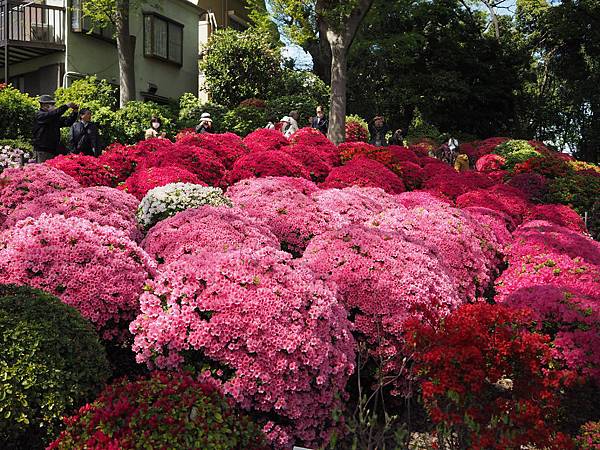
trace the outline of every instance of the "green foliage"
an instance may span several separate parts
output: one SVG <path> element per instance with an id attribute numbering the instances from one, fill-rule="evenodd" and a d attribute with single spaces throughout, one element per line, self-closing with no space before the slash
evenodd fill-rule
<path id="1" fill-rule="evenodd" d="M 10 85 L 6 86 L 2 85 L 0 88 L 0 138 L 5 139 L 30 139 L 32 135 L 32 127 L 36 111 L 39 109 L 39 102 L 34 98 L 21 92 Z"/>
<path id="2" fill-rule="evenodd" d="M 221 30 L 212 35 L 204 50 L 206 55 L 200 64 L 201 69 L 206 77 L 206 83 L 214 101 L 230 108 L 236 107 L 242 100 L 250 98 L 270 98 L 280 90 L 282 72 L 280 51 L 271 47 L 268 37 L 251 29 L 243 32 L 228 29 Z"/>
<path id="3" fill-rule="evenodd" d="M 41 449 L 59 430 L 61 416 L 71 411 L 92 399 L 109 376 L 108 364 L 104 350 L 91 326 L 75 309 L 60 302 L 57 298 L 35 289 L 0 284 L 0 388 L 0 440 L 6 449 Z"/>
<path id="4" fill-rule="evenodd" d="M 175 132 L 174 115 L 169 107 L 149 102 L 131 101 L 124 107 L 115 112 L 105 107 L 99 109 L 95 112 L 94 121 L 99 124 L 101 130 L 104 137 L 105 144 L 109 144 L 116 141 L 126 144 L 133 144 L 143 139 L 145 130 L 150 127 L 150 120 L 152 116 L 159 117 L 162 121 L 162 129 L 169 135 Z"/>
<path id="5" fill-rule="evenodd" d="M 433 125 L 425 121 L 422 116 L 419 110 L 417 108 L 414 113 L 413 119 L 408 130 L 408 142 L 418 142 L 424 139 L 429 139 L 435 141 L 440 141 L 441 134 L 439 130 Z"/>
<path id="6" fill-rule="evenodd" d="M 29 152 L 33 152 L 33 146 L 32 142 L 27 140 L 9 139 L 0 139 L 0 147 L 7 146 L 13 148 L 17 148 Z"/>
<path id="7" fill-rule="evenodd" d="M 311 72 L 285 69 L 282 78 L 283 84 L 281 93 L 285 96 L 292 96 L 303 97 L 309 100 L 317 106 L 320 105 L 326 108 L 330 101 L 331 91 L 330 87 L 319 78 Z M 310 115 L 314 115 L 315 111 L 313 110 Z"/>
<path id="8" fill-rule="evenodd" d="M 494 153 L 501 156 L 506 159 L 505 168 L 508 170 L 512 171 L 516 164 L 522 163 L 532 158 L 539 157 L 542 155 L 527 141 L 523 140 L 509 140 L 504 143 L 499 145 L 495 148 Z"/>
<path id="9" fill-rule="evenodd" d="M 561 203 L 570 206 L 582 216 L 587 212 L 591 212 L 598 197 L 600 190 L 600 175 L 583 172 L 577 172 L 574 174 L 552 180 L 549 187 L 549 192 L 547 198 L 547 203 Z"/>
<path id="10" fill-rule="evenodd" d="M 232 132 L 240 136 L 245 136 L 256 130 L 256 129 L 264 127 L 267 122 L 267 117 L 264 109 L 244 106 L 239 106 L 226 112 L 222 117 L 219 128 L 226 131 Z"/>
<path id="11" fill-rule="evenodd" d="M 315 99 L 299 95 L 292 95 L 288 96 L 284 96 L 273 99 L 267 102 L 267 116 L 279 120 L 290 113 L 292 111 L 298 111 L 299 115 L 298 123 L 300 127 L 307 126 L 309 118 L 315 116 L 316 112 L 316 108 L 319 104 Z"/>
<path id="12" fill-rule="evenodd" d="M 213 129 L 218 133 L 226 131 L 224 130 L 222 125 L 223 117 L 227 111 L 227 108 L 217 104 L 209 102 L 207 103 L 201 103 L 197 96 L 191 93 L 186 93 L 180 98 L 179 107 L 179 115 L 177 125 L 178 129 L 192 128 L 198 125 L 202 113 L 207 112 L 210 114 L 213 121 Z"/>
<path id="13" fill-rule="evenodd" d="M 74 81 L 70 87 L 57 89 L 55 93 L 55 98 L 58 104 L 65 104 L 71 102 L 75 103 L 82 108 L 89 108 L 94 112 L 102 108 L 107 108 L 111 110 L 116 110 L 118 103 L 118 98 L 117 89 L 105 79 L 100 80 L 95 76 L 88 77 Z"/>

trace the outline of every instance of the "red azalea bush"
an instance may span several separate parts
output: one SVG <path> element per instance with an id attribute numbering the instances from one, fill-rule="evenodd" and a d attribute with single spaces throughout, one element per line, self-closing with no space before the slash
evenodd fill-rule
<path id="1" fill-rule="evenodd" d="M 236 448 L 254 450 L 267 448 L 263 435 L 250 418 L 234 410 L 212 382 L 194 380 L 190 374 L 154 372 L 146 379 L 139 379 L 133 382 L 123 379 L 105 388 L 96 401 L 81 408 L 76 415 L 64 419 L 66 428 L 47 450 L 71 450 L 75 448 L 88 448 L 114 450 L 149 448 L 190 448 L 193 442 L 194 448 L 212 449 L 217 448 Z"/>
<path id="2" fill-rule="evenodd" d="M 50 166 L 62 171 L 71 176 L 84 187 L 99 186 L 116 186 L 116 179 L 112 174 L 112 170 L 96 157 L 80 154 L 75 155 L 60 155 L 44 163 Z"/>
<path id="3" fill-rule="evenodd" d="M 147 193 L 151 189 L 173 183 L 179 182 L 196 184 L 205 186 L 207 184 L 202 182 L 198 176 L 185 169 L 178 166 L 168 166 L 164 167 L 155 167 L 145 168 L 141 167 L 134 172 L 119 189 L 124 190 L 133 195 L 141 201 Z"/>
<path id="4" fill-rule="evenodd" d="M 215 253 L 246 249 L 258 250 L 264 247 L 279 248 L 279 241 L 267 227 L 237 210 L 229 208 L 205 206 L 200 208 L 185 210 L 172 217 L 160 222 L 149 231 L 141 246 L 150 255 L 156 259 L 159 264 L 167 264 L 177 260 L 186 255 L 197 255 L 203 252 Z"/>
<path id="5" fill-rule="evenodd" d="M 515 165 L 514 172 L 516 174 L 529 173 L 536 173 L 551 179 L 563 177 L 573 173 L 573 169 L 566 160 L 560 157 L 559 154 L 545 154 L 543 155 L 531 158 L 524 162 Z"/>
<path id="6" fill-rule="evenodd" d="M 400 193 L 405 191 L 405 187 L 402 181 L 397 175 L 380 163 L 364 156 L 358 156 L 344 166 L 334 168 L 329 175 L 321 187 L 326 189 L 333 188 L 341 188 L 353 186 L 366 187 L 372 187 L 384 189 L 387 193 Z"/>
<path id="7" fill-rule="evenodd" d="M 333 167 L 330 154 L 321 152 L 320 148 L 303 144 L 296 144 L 292 146 L 284 147 L 283 151 L 302 163 L 309 172 L 312 180 L 316 182 L 322 182 L 326 179 Z"/>
<path id="8" fill-rule="evenodd" d="M 185 362 L 210 367 L 223 384 L 223 391 L 231 396 L 239 407 L 252 413 L 275 448 L 288 448 L 294 441 L 309 446 L 324 446 L 339 424 L 331 412 L 340 406 L 347 380 L 354 368 L 354 343 L 344 309 L 338 304 L 335 293 L 316 280 L 310 271 L 291 267 L 289 254 L 266 247 L 260 250 L 244 250 L 227 253 L 187 256 L 164 267 L 155 282 L 150 281 L 148 290 L 141 298 L 142 313 L 129 327 L 136 336 L 133 347 L 138 361 L 162 368 L 176 367 Z"/>
<path id="9" fill-rule="evenodd" d="M 456 204 L 458 207 L 463 208 L 472 206 L 483 207 L 499 211 L 508 214 L 517 224 L 521 223 L 531 206 L 522 191 L 506 185 L 499 184 L 486 189 L 479 189 L 468 192 L 457 197 Z"/>
<path id="10" fill-rule="evenodd" d="M 508 180 L 507 184 L 520 190 L 524 193 L 529 201 L 540 202 L 544 199 L 548 191 L 548 181 L 544 176 L 537 173 L 521 173 L 512 177 Z"/>
<path id="11" fill-rule="evenodd" d="M 419 159 L 414 151 L 409 149 L 410 148 L 395 145 L 391 145 L 387 147 L 388 151 L 392 154 L 392 160 L 394 164 L 405 161 L 413 163 L 418 164 Z"/>
<path id="12" fill-rule="evenodd" d="M 137 199 L 131 195 L 116 189 L 101 186 L 97 187 L 81 188 L 52 192 L 38 197 L 17 207 L 7 218 L 4 224 L 0 229 L 13 227 L 21 220 L 31 217 L 35 219 L 43 214 L 82 218 L 104 226 L 109 226 L 121 230 L 132 240 L 139 242 L 142 236 L 138 227 L 135 214 L 139 203 Z"/>
<path id="13" fill-rule="evenodd" d="M 182 140 L 185 137 L 192 135 L 197 134 L 194 128 L 184 128 L 179 131 L 176 135 L 175 140 L 178 141 Z"/>
<path id="14" fill-rule="evenodd" d="M 420 162 L 423 168 L 425 180 L 435 177 L 447 176 L 454 178 L 457 173 L 455 169 L 449 165 L 441 161 L 431 158 L 431 162 L 429 157 L 426 159 L 421 159 Z"/>
<path id="15" fill-rule="evenodd" d="M 223 185 L 232 185 L 242 180 L 251 178 L 274 177 L 296 177 L 310 179 L 310 172 L 304 167 L 302 163 L 292 156 L 282 151 L 254 151 L 251 153 L 241 158 L 235 162 L 233 169 L 225 174 L 221 183 Z"/>
<path id="16" fill-rule="evenodd" d="M 494 234 L 483 228 L 469 216 L 450 206 L 431 205 L 412 208 L 389 209 L 368 220 L 367 225 L 384 231 L 401 233 L 411 242 L 429 249 L 439 260 L 454 283 L 461 299 L 472 301 L 484 294 L 492 282 L 493 277 L 498 270 L 500 246 Z"/>
<path id="17" fill-rule="evenodd" d="M 408 148 L 415 153 L 418 157 L 424 157 L 428 156 L 431 151 L 436 148 L 436 144 L 433 140 L 423 139 L 418 142 L 412 143 Z"/>
<path id="18" fill-rule="evenodd" d="M 501 170 L 505 166 L 506 160 L 502 156 L 494 154 L 487 154 L 477 159 L 476 166 L 477 171 L 486 173 Z"/>
<path id="19" fill-rule="evenodd" d="M 585 223 L 579 214 L 578 214 L 571 208 L 567 206 L 559 204 L 548 204 L 544 205 L 537 205 L 530 210 L 526 216 L 526 221 L 540 220 L 547 221 L 563 227 L 565 227 L 577 232 L 586 232 L 586 228 Z"/>
<path id="20" fill-rule="evenodd" d="M 274 150 L 278 150 L 290 144 L 288 140 L 279 130 L 263 129 L 258 129 L 245 137 L 243 141 L 245 145 L 249 148 L 251 152 L 261 152 Z"/>
<path id="21" fill-rule="evenodd" d="M 476 154 L 479 158 L 483 156 L 488 154 L 493 153 L 497 146 L 498 146 L 510 140 L 508 138 L 500 137 L 493 137 L 477 142 L 476 147 L 477 147 Z"/>
<path id="22" fill-rule="evenodd" d="M 148 156 L 144 163 L 144 167 L 179 167 L 197 176 L 199 180 L 208 185 L 217 186 L 224 174 L 225 168 L 217 156 L 212 151 L 186 144 L 178 143 L 169 148 L 163 148 Z"/>
<path id="23" fill-rule="evenodd" d="M 425 172 L 419 165 L 409 161 L 399 161 L 393 165 L 393 170 L 402 180 L 408 189 L 413 190 L 420 189 L 422 186 L 425 179 Z"/>
<path id="24" fill-rule="evenodd" d="M 533 445 L 539 448 L 562 450 L 573 448 L 570 438 L 554 431 L 560 390 L 569 380 L 571 374 L 558 368 L 553 359 L 548 337 L 531 332 L 532 320 L 527 312 L 484 303 L 472 305 L 464 305 L 442 321 L 435 323 L 413 320 L 406 326 L 406 335 L 413 351 L 417 372 L 420 376 L 423 401 L 431 419 L 459 448 L 504 449 Z"/>
<path id="25" fill-rule="evenodd" d="M 364 156 L 379 162 L 387 167 L 390 167 L 392 163 L 392 153 L 385 147 L 377 147 L 366 142 L 355 141 L 351 142 L 346 142 L 339 145 L 338 148 L 342 163 L 347 163 L 359 155 Z"/>
<path id="26" fill-rule="evenodd" d="M 462 194 L 478 189 L 485 189 L 491 187 L 494 183 L 491 179 L 484 175 L 476 172 L 466 172 L 458 173 L 452 169 L 452 172 L 443 172 L 427 179 L 423 185 L 424 189 L 437 196 L 454 200 Z"/>
<path id="27" fill-rule="evenodd" d="M 51 192 L 79 188 L 80 184 L 73 178 L 60 170 L 51 167 L 44 164 L 33 164 L 22 168 L 6 169 L 0 175 L 0 225 L 3 223 L 7 216 L 19 205 Z"/>
<path id="28" fill-rule="evenodd" d="M 131 156 L 129 147 L 119 143 L 113 143 L 103 151 L 102 155 L 98 158 L 101 164 L 110 168 L 110 172 L 115 178 L 115 182 L 117 183 L 125 181 L 134 171 L 136 167 L 137 161 Z"/>
<path id="29" fill-rule="evenodd" d="M 49 216 L 43 213 L 38 219 L 28 218 L 0 234 L 0 283 L 12 283 L 36 287 L 59 297 L 64 303 L 74 307 L 95 325 L 104 339 L 121 339 L 126 336 L 128 323 L 136 316 L 139 309 L 139 298 L 146 279 L 154 273 L 154 265 L 149 256 L 122 232 L 111 227 L 104 226 L 76 217 Z"/>
<path id="30" fill-rule="evenodd" d="M 177 139 L 177 143 L 183 145 L 191 145 L 212 151 L 219 159 L 226 169 L 230 170 L 237 159 L 247 155 L 250 151 L 241 138 L 233 133 L 214 134 L 208 133 L 199 134 L 193 133 L 194 134 L 184 135 Z"/>
<path id="31" fill-rule="evenodd" d="M 336 286 L 346 309 L 353 318 L 359 341 L 367 345 L 369 354 L 377 360 L 381 360 L 385 373 L 393 373 L 402 363 L 402 359 L 406 354 L 402 337 L 405 322 L 411 318 L 426 321 L 436 320 L 446 315 L 461 303 L 454 289 L 454 285 L 437 259 L 431 255 L 428 249 L 407 241 L 402 234 L 358 226 L 351 226 L 340 230 L 327 232 L 313 239 L 298 264 L 309 268 L 320 278 L 332 286 Z"/>
<path id="32" fill-rule="evenodd" d="M 301 128 L 290 137 L 289 140 L 291 146 L 299 145 L 312 147 L 318 149 L 319 153 L 323 155 L 332 166 L 337 166 L 341 164 L 338 148 L 324 135 L 316 129 L 310 128 Z"/>

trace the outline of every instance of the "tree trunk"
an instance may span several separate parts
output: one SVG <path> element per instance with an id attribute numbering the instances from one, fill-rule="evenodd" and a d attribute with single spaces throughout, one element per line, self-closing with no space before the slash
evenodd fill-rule
<path id="1" fill-rule="evenodd" d="M 329 86 L 331 82 L 331 50 L 329 45 L 325 36 L 323 36 L 311 42 L 305 46 L 305 50 L 311 55 L 313 62 L 313 73 L 319 77 L 324 82 Z"/>
<path id="2" fill-rule="evenodd" d="M 123 107 L 130 101 L 136 98 L 134 56 L 135 49 L 134 42 L 130 33 L 129 15 L 130 9 L 130 0 L 117 0 L 117 18 L 116 22 L 117 32 L 117 43 L 120 83 L 120 106 Z"/>
<path id="3" fill-rule="evenodd" d="M 343 37 L 332 31 L 328 31 L 327 37 L 331 47 L 332 58 L 331 67 L 331 88 L 332 92 L 329 119 L 328 137 L 333 143 L 337 145 L 345 141 L 346 98 L 347 92 L 347 62 L 348 48 L 344 41 Z"/>

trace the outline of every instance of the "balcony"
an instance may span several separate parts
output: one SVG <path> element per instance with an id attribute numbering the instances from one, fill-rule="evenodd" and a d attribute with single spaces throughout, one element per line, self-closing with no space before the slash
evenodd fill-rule
<path id="1" fill-rule="evenodd" d="M 3 0 L 0 3 L 0 67 L 10 66 L 42 55 L 65 50 L 65 7 L 38 4 L 31 1 Z"/>

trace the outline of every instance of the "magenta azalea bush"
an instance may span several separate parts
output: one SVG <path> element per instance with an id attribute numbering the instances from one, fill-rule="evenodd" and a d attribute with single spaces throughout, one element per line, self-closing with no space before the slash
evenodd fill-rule
<path id="1" fill-rule="evenodd" d="M 14 227 L 0 234 L 0 283 L 11 283 L 35 287 L 55 295 L 65 303 L 78 309 L 81 314 L 92 322 L 104 338 L 121 340 L 126 336 L 129 322 L 135 318 L 139 310 L 139 298 L 146 280 L 154 274 L 154 264 L 149 256 L 122 232 L 114 228 L 100 225 L 78 217 L 51 216 L 43 214 L 35 219 L 29 218 L 17 223 Z"/>
<path id="2" fill-rule="evenodd" d="M 38 218 L 43 214 L 82 218 L 101 225 L 108 226 L 121 230 L 132 240 L 139 242 L 142 237 L 135 215 L 138 204 L 138 200 L 130 194 L 108 187 L 101 186 L 97 187 L 70 189 L 52 192 L 37 197 L 28 202 L 20 204 L 7 218 L 3 227 L 8 228 L 15 226 L 18 221 L 31 217 Z"/>
<path id="3" fill-rule="evenodd" d="M 276 150 L 280 150 L 289 144 L 288 140 L 279 130 L 265 129 L 259 129 L 244 137 L 243 143 L 249 148 L 251 152 L 260 152 Z"/>
<path id="4" fill-rule="evenodd" d="M 366 343 L 371 356 L 382 363 L 384 370 L 390 373 L 398 370 L 406 353 L 403 348 L 403 325 L 408 319 L 415 318 L 425 321 L 434 321 L 444 316 L 461 304 L 453 282 L 443 266 L 428 248 L 411 242 L 401 232 L 390 232 L 356 225 L 340 230 L 326 232 L 312 240 L 298 263 L 300 267 L 307 267 L 333 288 L 337 288 L 347 312 L 351 310 L 359 341 Z"/>
<path id="5" fill-rule="evenodd" d="M 405 186 L 401 179 L 384 165 L 379 162 L 364 156 L 360 156 L 354 158 L 345 165 L 340 167 L 335 167 L 321 186 L 326 189 L 333 188 L 342 188 L 354 186 L 363 187 L 372 187 L 384 189 L 387 193 L 398 194 L 406 191 Z"/>
<path id="6" fill-rule="evenodd" d="M 206 186 L 206 183 L 202 182 L 198 176 L 191 172 L 179 166 L 160 167 L 138 168 L 119 188 L 131 194 L 141 201 L 146 195 L 152 189 L 174 183 L 188 183 L 196 185 Z"/>
<path id="7" fill-rule="evenodd" d="M 234 163 L 232 170 L 226 173 L 221 184 L 226 185 L 234 184 L 242 180 L 250 178 L 275 177 L 297 177 L 310 179 L 310 172 L 302 163 L 293 156 L 282 151 L 269 151 L 255 151 L 241 158 Z"/>
<path id="8" fill-rule="evenodd" d="M 244 143 L 240 137 L 232 133 L 214 134 L 206 133 L 202 134 L 192 133 L 181 137 L 177 141 L 178 144 L 190 145 L 211 151 L 216 155 L 227 170 L 230 170 L 236 160 L 248 154 L 250 150 Z"/>
<path id="9" fill-rule="evenodd" d="M 257 250 L 266 247 L 279 248 L 280 244 L 277 238 L 268 228 L 239 210 L 223 207 L 204 206 L 199 208 L 183 211 L 170 218 L 160 222 L 150 230 L 142 243 L 142 248 L 160 264 L 168 264 L 177 260 L 186 255 L 199 255 L 203 253 L 215 254 L 244 249 Z"/>
<path id="10" fill-rule="evenodd" d="M 133 349 L 137 352 L 137 361 L 161 368 L 178 367 L 185 362 L 208 368 L 223 384 L 223 389 L 243 409 L 252 410 L 257 420 L 261 421 L 265 433 L 276 448 L 288 448 L 293 442 L 309 445 L 325 442 L 339 425 L 331 411 L 340 408 L 346 382 L 354 367 L 354 344 L 345 310 L 338 303 L 336 295 L 306 269 L 291 267 L 289 254 L 267 247 L 260 250 L 244 250 L 184 257 L 164 267 L 155 281 L 149 281 L 147 292 L 141 296 L 141 314 L 129 327 L 135 338 Z"/>
<path id="11" fill-rule="evenodd" d="M 34 164 L 21 168 L 5 169 L 0 175 L 0 225 L 3 223 L 7 215 L 19 205 L 51 192 L 79 188 L 80 184 L 72 177 L 57 169 L 41 164 Z"/>

